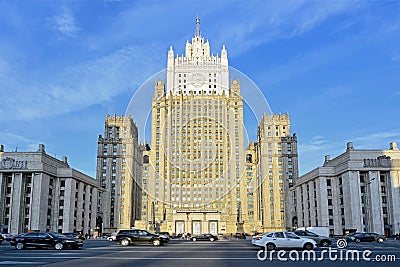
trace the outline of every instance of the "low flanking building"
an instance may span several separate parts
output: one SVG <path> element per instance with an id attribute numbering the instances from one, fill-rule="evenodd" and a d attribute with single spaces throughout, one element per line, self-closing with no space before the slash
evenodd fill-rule
<path id="1" fill-rule="evenodd" d="M 0 232 L 15 234 L 30 231 L 77 232 L 90 235 L 95 234 L 98 208 L 99 186 L 96 180 L 70 167 L 65 156 L 61 161 L 45 153 L 45 145 L 40 144 L 37 152 L 4 152 L 4 146 L 0 144 Z"/>
<path id="2" fill-rule="evenodd" d="M 326 155 L 324 165 L 317 168 L 296 179 L 294 184 L 290 189 L 290 199 L 289 210 L 291 210 L 291 227 L 328 226 L 332 235 L 340 235 L 355 231 L 362 232 L 374 232 L 390 236 L 400 232 L 400 153 L 395 142 L 391 143 L 389 150 L 355 150 L 352 143 L 348 142 L 346 152 L 333 159 Z"/>

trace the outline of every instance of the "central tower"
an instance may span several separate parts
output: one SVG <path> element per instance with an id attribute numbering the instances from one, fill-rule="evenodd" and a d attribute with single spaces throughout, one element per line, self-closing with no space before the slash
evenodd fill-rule
<path id="1" fill-rule="evenodd" d="M 204 233 L 232 233 L 240 231 L 242 208 L 241 199 L 245 198 L 245 186 L 241 186 L 244 166 L 243 105 L 240 93 L 240 83 L 236 80 L 229 81 L 228 56 L 224 45 L 219 56 L 211 54 L 209 42 L 205 41 L 200 31 L 200 20 L 196 17 L 196 30 L 191 42 L 187 41 L 184 55 L 174 55 L 172 45 L 168 52 L 166 83 L 159 80 L 155 86 L 155 92 L 152 102 L 152 135 L 149 156 L 148 174 L 143 176 L 143 189 L 142 220 L 146 221 L 150 230 L 197 234 Z"/>

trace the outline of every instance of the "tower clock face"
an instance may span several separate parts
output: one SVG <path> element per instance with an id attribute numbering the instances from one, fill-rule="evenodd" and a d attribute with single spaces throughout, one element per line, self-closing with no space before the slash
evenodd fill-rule
<path id="1" fill-rule="evenodd" d="M 192 79 L 192 83 L 196 88 L 201 87 L 204 83 L 205 78 L 203 74 L 199 73 L 194 73 Z"/>

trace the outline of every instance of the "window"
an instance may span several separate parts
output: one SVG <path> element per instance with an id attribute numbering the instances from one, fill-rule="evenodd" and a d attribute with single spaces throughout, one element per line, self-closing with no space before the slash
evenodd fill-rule
<path id="1" fill-rule="evenodd" d="M 327 189 L 327 194 L 328 196 L 332 196 L 332 190 L 331 189 Z"/>
<path id="2" fill-rule="evenodd" d="M 283 232 L 276 232 L 275 234 L 275 238 L 284 238 L 284 236 Z"/>

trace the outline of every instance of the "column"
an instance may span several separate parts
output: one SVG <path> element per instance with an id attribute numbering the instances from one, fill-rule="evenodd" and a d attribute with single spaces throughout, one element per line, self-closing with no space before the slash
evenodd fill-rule
<path id="1" fill-rule="evenodd" d="M 10 208 L 10 224 L 9 233 L 13 234 L 17 234 L 23 232 L 23 224 L 21 212 L 21 208 L 24 207 L 23 203 L 25 203 L 25 198 L 23 190 L 22 181 L 22 173 L 13 173 L 12 176 L 12 192 Z"/>
<path id="2" fill-rule="evenodd" d="M 370 211 L 369 217 L 370 221 L 368 222 L 369 226 L 367 230 L 371 232 L 375 232 L 379 234 L 384 234 L 383 216 L 382 211 L 382 205 L 381 192 L 379 172 L 377 171 L 369 171 L 368 175 L 367 184 L 367 197 L 368 201 L 365 209 Z"/>

